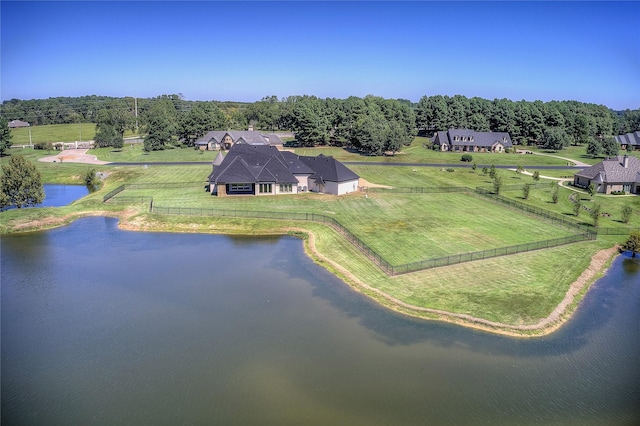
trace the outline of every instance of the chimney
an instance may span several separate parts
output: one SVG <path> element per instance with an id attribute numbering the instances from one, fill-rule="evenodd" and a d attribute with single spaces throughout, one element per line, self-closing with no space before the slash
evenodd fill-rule
<path id="1" fill-rule="evenodd" d="M 624 168 L 628 168 L 629 158 L 627 155 L 624 155 L 622 164 Z"/>

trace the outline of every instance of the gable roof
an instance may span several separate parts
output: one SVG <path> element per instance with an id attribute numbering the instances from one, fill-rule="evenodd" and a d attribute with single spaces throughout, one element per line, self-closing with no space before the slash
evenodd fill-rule
<path id="1" fill-rule="evenodd" d="M 248 131 L 231 130 L 227 131 L 221 130 L 215 130 L 207 133 L 195 142 L 198 145 L 204 145 L 213 142 L 221 143 L 225 136 L 229 135 L 234 142 L 235 143 L 244 143 L 252 145 L 283 145 L 281 140 L 276 134 L 263 134 L 257 131 Z"/>
<path id="2" fill-rule="evenodd" d="M 224 160 L 224 156 L 222 153 L 222 151 L 218 151 L 218 153 L 212 164 L 213 166 L 217 166 L 221 165 L 223 160 Z"/>
<path id="3" fill-rule="evenodd" d="M 299 183 L 295 175 L 307 175 L 311 178 L 322 181 L 340 182 L 351 181 L 360 177 L 334 158 L 321 155 L 315 157 L 299 156 L 294 153 L 286 151 L 279 151 L 276 147 L 262 145 L 234 144 L 227 154 L 209 176 L 209 182 L 216 183 L 255 183 L 264 182 L 287 183 Z M 218 160 L 219 155 L 214 162 Z"/>
<path id="4" fill-rule="evenodd" d="M 473 146 L 492 147 L 498 142 L 507 147 L 512 147 L 512 142 L 509 133 L 505 132 L 480 132 L 468 129 L 450 129 L 447 131 L 437 131 L 433 141 L 441 146 L 444 142 L 450 145 L 463 146 Z"/>
<path id="5" fill-rule="evenodd" d="M 209 176 L 209 182 L 240 183 L 253 183 L 264 182 L 287 183 L 297 183 L 297 180 L 289 170 L 284 159 L 280 153 L 275 147 L 263 145 L 234 144 L 219 166 L 214 168 L 213 172 Z"/>
<path id="6" fill-rule="evenodd" d="M 629 133 L 621 135 L 618 135 L 614 137 L 617 142 L 622 145 L 640 146 L 640 131 L 636 131 L 636 132 Z"/>
<path id="7" fill-rule="evenodd" d="M 311 169 L 314 171 L 310 178 L 315 179 L 320 181 L 343 182 L 359 179 L 359 176 L 341 163 L 330 156 L 325 156 L 321 154 L 315 157 L 305 156 L 299 156 L 299 159 Z"/>
<path id="8" fill-rule="evenodd" d="M 603 160 L 603 161 L 585 169 L 584 169 L 574 175 L 590 179 L 594 179 L 600 174 L 603 181 L 609 183 L 619 183 L 640 182 L 640 159 L 632 156 L 624 156 L 619 155 L 613 158 Z M 625 157 L 627 161 L 627 167 L 624 167 L 624 163 Z"/>

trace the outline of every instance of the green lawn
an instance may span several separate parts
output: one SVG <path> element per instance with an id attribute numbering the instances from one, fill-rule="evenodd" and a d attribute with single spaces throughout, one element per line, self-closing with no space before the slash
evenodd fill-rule
<path id="1" fill-rule="evenodd" d="M 152 196 L 158 205 L 263 211 L 316 212 L 335 218 L 394 265 L 434 257 L 566 236 L 567 231 L 480 199 L 462 194 L 423 194 L 369 193 L 367 199 L 362 192 L 339 197 L 329 195 L 307 194 L 273 197 L 213 197 L 204 190 L 204 181 L 212 169 L 209 165 L 172 166 L 153 165 L 153 161 L 202 161 L 197 158 L 216 154 L 187 149 L 179 149 L 149 154 L 147 166 L 91 166 L 69 163 L 43 163 L 36 160 L 47 152 L 26 150 L 11 150 L 11 154 L 20 153 L 35 163 L 47 183 L 80 183 L 89 167 L 109 174 L 101 190 L 67 207 L 15 210 L 0 213 L 0 232 L 9 232 L 24 225 L 28 229 L 50 227 L 53 219 L 73 217 L 97 211 L 113 214 L 126 210 L 135 215 L 130 220 L 142 229 L 186 232 L 261 233 L 286 233 L 288 228 L 297 227 L 314 231 L 319 252 L 348 270 L 355 279 L 402 301 L 417 306 L 467 314 L 491 320 L 515 324 L 532 323 L 549 314 L 563 297 L 568 287 L 585 268 L 595 251 L 624 240 L 625 236 L 600 238 L 596 241 L 582 243 L 423 271 L 395 277 L 388 277 L 352 245 L 330 228 L 319 223 L 224 218 L 165 216 L 148 213 L 145 205 L 104 204 L 101 199 L 107 192 L 125 183 L 185 182 L 192 184 L 188 188 L 157 190 L 126 190 L 121 196 Z M 453 173 L 439 168 L 387 167 L 371 164 L 352 168 L 370 183 L 400 187 L 465 186 L 491 186 L 491 179 L 479 171 L 456 168 Z M 551 184 L 532 190 L 526 202 L 518 189 L 503 192 L 504 196 L 568 216 L 573 215 L 569 196 L 574 192 L 561 187 L 557 204 L 551 203 Z M 602 204 L 602 212 L 611 212 L 612 218 L 602 218 L 600 226 L 625 226 L 618 221 L 620 209 L 628 202 L 634 210 L 629 226 L 640 227 L 640 196 L 597 196 L 591 201 L 586 193 L 580 193 L 585 204 L 597 202 Z M 506 184 L 518 186 L 534 179 L 508 170 L 498 170 Z M 130 159 L 110 161 L 135 161 L 143 155 L 138 145 L 129 152 L 99 152 L 101 156 Z M 353 280 L 332 264 L 316 258 L 322 265 L 353 284 Z M 384 297 L 365 289 L 365 293 L 393 307 Z M 592 221 L 585 211 L 578 218 L 587 225 Z M 502 158 L 515 157 L 515 154 L 495 154 Z M 413 315 L 434 316 L 412 310 Z M 535 159 L 539 156 L 527 155 L 518 158 Z M 0 159 L 3 165 L 9 158 Z"/>
<path id="2" fill-rule="evenodd" d="M 447 164 L 464 164 L 461 159 L 463 153 L 442 152 L 423 147 L 423 143 L 428 143 L 430 138 L 416 137 L 410 146 L 403 147 L 401 151 L 394 156 L 375 157 L 354 152 L 341 148 L 334 147 L 294 148 L 296 154 L 313 156 L 321 154 L 332 156 L 340 161 L 398 163 L 424 163 Z M 511 165 L 515 166 L 520 165 L 566 165 L 567 161 L 547 156 L 530 155 L 511 153 L 471 153 L 473 160 L 469 165 L 475 163 L 479 165 Z"/>
<path id="3" fill-rule="evenodd" d="M 312 193 L 273 197 L 215 197 L 204 191 L 203 184 L 191 188 L 126 190 L 121 196 L 153 197 L 155 206 L 202 208 L 207 209 L 275 212 L 279 211 L 322 214 L 336 219 L 390 263 L 396 265 L 455 254 L 471 252 L 569 236 L 570 232 L 477 198 L 464 194 L 392 194 L 370 193 L 366 199 L 362 192 L 339 197 Z M 183 175 L 183 182 L 191 181 L 191 176 Z M 151 182 L 149 173 L 144 177 L 144 181 Z"/>
<path id="4" fill-rule="evenodd" d="M 13 145 L 25 145 L 30 143 L 29 133 L 31 133 L 31 140 L 34 144 L 38 143 L 86 141 L 92 140 L 95 136 L 96 123 L 73 123 L 71 124 L 63 124 L 32 126 L 29 128 L 23 128 L 11 129 L 12 141 Z M 126 130 L 124 137 L 134 136 L 133 132 Z"/>

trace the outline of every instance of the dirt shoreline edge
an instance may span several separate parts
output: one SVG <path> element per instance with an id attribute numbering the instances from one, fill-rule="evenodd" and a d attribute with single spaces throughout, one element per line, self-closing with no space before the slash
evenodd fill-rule
<path id="1" fill-rule="evenodd" d="M 412 305 L 404 302 L 359 280 L 349 271 L 318 252 L 315 246 L 315 236 L 312 232 L 302 229 L 291 229 L 296 231 L 306 233 L 309 237 L 305 243 L 305 252 L 321 266 L 325 263 L 330 265 L 337 271 L 331 271 L 354 289 L 372 298 L 381 305 L 400 313 L 413 317 L 429 320 L 437 320 L 493 333 L 515 337 L 539 337 L 550 334 L 557 330 L 570 319 L 584 296 L 593 283 L 604 274 L 619 251 L 618 245 L 599 251 L 593 256 L 589 265 L 569 288 L 560 304 L 546 317 L 534 324 L 516 325 L 496 322 L 463 314 Z"/>
<path id="2" fill-rule="evenodd" d="M 547 317 L 540 319 L 536 324 L 516 325 L 496 322 L 472 316 L 409 304 L 363 282 L 347 269 L 325 256 L 317 250 L 315 242 L 316 236 L 310 229 L 292 227 L 285 230 L 299 236 L 304 234 L 304 250 L 313 261 L 333 274 L 355 290 L 372 299 L 381 306 L 414 318 L 440 321 L 502 335 L 525 338 L 538 337 L 550 334 L 557 330 L 570 319 L 584 296 L 593 283 L 604 274 L 619 251 L 618 245 L 599 251 L 593 255 L 589 265 L 569 287 L 562 301 Z M 169 231 L 147 227 L 148 223 L 131 220 L 141 212 L 134 209 L 126 209 L 118 212 L 108 211 L 87 211 L 20 224 L 13 230 L 22 231 L 43 230 L 66 225 L 82 217 L 100 216 L 118 218 L 118 228 L 129 231 L 152 232 L 156 231 L 169 232 L 200 232 L 212 233 L 211 229 L 204 230 L 197 227 L 182 231 Z M 277 235 L 284 235 L 281 231 Z M 224 234 L 214 231 L 213 233 Z"/>

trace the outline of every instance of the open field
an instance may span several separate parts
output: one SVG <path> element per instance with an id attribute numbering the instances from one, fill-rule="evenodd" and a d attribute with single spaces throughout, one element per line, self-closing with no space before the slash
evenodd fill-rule
<path id="1" fill-rule="evenodd" d="M 76 217 L 96 213 L 120 216 L 122 226 L 131 229 L 183 232 L 207 232 L 251 234 L 301 232 L 312 232 L 318 256 L 312 255 L 317 262 L 369 296 L 394 309 L 427 318 L 437 318 L 441 315 L 426 312 L 423 308 L 436 309 L 511 324 L 531 324 L 548 315 L 554 309 L 596 251 L 625 240 L 624 236 L 602 237 L 597 240 L 390 277 L 385 274 L 351 244 L 329 227 L 318 223 L 254 219 L 166 216 L 148 213 L 148 204 L 123 205 L 103 203 L 102 196 L 122 184 L 140 183 L 189 182 L 188 188 L 157 190 L 126 190 L 121 196 L 152 196 L 158 205 L 263 211 L 314 212 L 334 217 L 382 255 L 394 263 L 564 236 L 567 231 L 483 200 L 462 194 L 421 194 L 369 193 L 367 199 L 362 192 L 341 197 L 313 194 L 272 197 L 213 197 L 204 190 L 204 182 L 212 167 L 207 165 L 164 166 L 149 164 L 145 166 L 90 166 L 109 175 L 101 190 L 66 207 L 14 210 L 0 213 L 0 231 L 4 233 L 45 228 L 65 223 Z M 372 164 L 352 167 L 356 172 L 372 183 L 403 187 L 425 187 L 458 185 L 491 187 L 491 179 L 478 170 L 460 169 L 450 172 L 437 168 L 387 167 Z M 22 153 L 36 164 L 46 183 L 79 183 L 89 166 L 81 164 L 42 163 L 35 160 L 48 153 L 32 150 L 11 150 Z M 550 203 L 551 184 L 531 190 L 529 200 L 523 201 L 519 190 L 504 191 L 502 195 L 572 217 L 570 189 L 560 188 L 559 204 Z M 640 197 L 597 196 L 593 198 L 613 217 L 601 219 L 601 226 L 626 226 L 618 221 L 619 210 L 626 202 L 635 207 L 629 226 L 640 227 Z M 508 185 L 521 185 L 534 179 L 508 170 L 499 170 Z M 592 222 L 585 211 L 578 218 L 587 225 Z M 410 309 L 392 300 L 415 306 Z M 579 196 L 589 203 L 585 192 Z M 538 157 L 527 154 L 526 159 Z"/>
<path id="2" fill-rule="evenodd" d="M 436 257 L 472 252 L 569 236 L 575 233 L 518 213 L 506 211 L 500 206 L 462 193 L 436 194 L 391 194 L 371 193 L 366 199 L 361 192 L 340 197 L 313 193 L 274 197 L 212 197 L 201 188 L 127 190 L 121 194 L 126 197 L 152 197 L 156 206 L 167 206 L 227 210 L 299 213 L 314 213 L 333 217 L 391 264 L 398 265 Z"/>
<path id="3" fill-rule="evenodd" d="M 31 139 L 34 144 L 38 143 L 59 142 L 88 141 L 95 137 L 95 133 L 96 123 L 73 123 L 71 124 L 58 124 L 37 126 L 33 126 L 29 128 L 23 128 L 11 129 L 12 141 L 13 145 L 22 145 L 29 144 L 29 129 L 31 133 Z M 125 131 L 125 138 L 134 134 L 130 131 Z"/>

